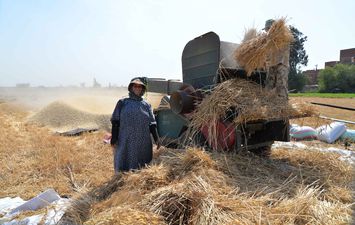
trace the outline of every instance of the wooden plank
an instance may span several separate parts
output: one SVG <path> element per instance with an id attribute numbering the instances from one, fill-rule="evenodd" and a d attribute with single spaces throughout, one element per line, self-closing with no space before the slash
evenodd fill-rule
<path id="1" fill-rule="evenodd" d="M 328 104 L 321 103 L 311 102 L 311 104 L 317 105 L 330 107 L 335 108 L 348 110 L 353 111 L 355 111 L 355 108 L 345 107 L 339 106 Z"/>

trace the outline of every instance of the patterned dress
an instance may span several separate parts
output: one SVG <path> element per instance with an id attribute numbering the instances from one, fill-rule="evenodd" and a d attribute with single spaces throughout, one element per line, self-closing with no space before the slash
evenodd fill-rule
<path id="1" fill-rule="evenodd" d="M 130 97 L 123 99 L 121 104 L 117 103 L 116 107 L 112 115 L 112 120 L 120 120 L 118 139 L 115 149 L 114 160 L 114 166 L 115 172 L 122 171 L 128 171 L 134 169 L 138 169 L 149 163 L 152 159 L 152 143 L 149 126 L 156 123 L 151 107 L 148 103 L 141 98 L 130 94 Z"/>

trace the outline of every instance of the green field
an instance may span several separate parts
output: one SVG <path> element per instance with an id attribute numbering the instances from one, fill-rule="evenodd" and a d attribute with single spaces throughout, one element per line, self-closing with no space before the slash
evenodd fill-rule
<path id="1" fill-rule="evenodd" d="M 355 98 L 355 93 L 289 93 L 289 97 L 313 97 L 330 98 Z"/>

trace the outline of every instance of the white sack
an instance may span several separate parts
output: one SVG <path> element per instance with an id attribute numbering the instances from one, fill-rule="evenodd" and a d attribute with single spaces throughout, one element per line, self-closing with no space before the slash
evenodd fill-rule
<path id="1" fill-rule="evenodd" d="M 334 122 L 328 125 L 324 125 L 316 129 L 317 131 L 317 136 L 319 140 L 324 141 L 328 143 L 332 143 L 338 139 L 346 130 L 346 127 L 344 123 L 338 122 Z"/>

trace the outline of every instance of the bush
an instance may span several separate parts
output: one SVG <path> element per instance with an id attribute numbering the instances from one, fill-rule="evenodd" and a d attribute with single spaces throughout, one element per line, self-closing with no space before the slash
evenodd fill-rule
<path id="1" fill-rule="evenodd" d="M 344 93 L 355 93 L 355 65 L 337 64 L 336 66 L 332 67 L 326 67 L 324 70 L 320 71 L 319 77 L 318 80 L 319 88 L 320 92 L 324 92 L 337 93 L 341 92 Z"/>
<path id="2" fill-rule="evenodd" d="M 293 75 L 290 72 L 289 76 L 288 81 L 289 90 L 294 90 L 294 89 L 298 92 L 302 91 L 304 87 L 307 82 L 307 77 L 303 74 L 300 72 Z"/>

